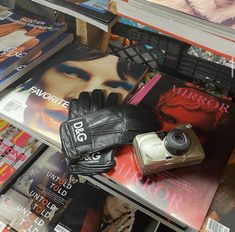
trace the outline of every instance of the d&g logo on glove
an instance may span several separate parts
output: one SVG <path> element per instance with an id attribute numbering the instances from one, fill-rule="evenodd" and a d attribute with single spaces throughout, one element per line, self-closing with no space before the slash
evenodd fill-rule
<path id="1" fill-rule="evenodd" d="M 81 156 L 80 161 L 80 162 L 85 161 L 85 162 L 89 161 L 94 162 L 99 162 L 100 158 L 101 158 L 101 154 L 98 152 L 95 153 L 87 154 Z"/>
<path id="2" fill-rule="evenodd" d="M 72 136 L 73 142 L 77 145 L 81 145 L 90 144 L 91 142 L 90 134 L 87 128 L 87 125 L 84 119 L 75 119 L 70 121 L 69 122 L 69 128 Z"/>
<path id="3" fill-rule="evenodd" d="M 80 121 L 75 123 L 74 122 L 73 127 L 75 130 L 76 137 L 79 142 L 82 142 L 87 139 L 87 135 L 85 133 L 81 133 L 84 131 L 83 124 L 83 123 L 84 122 Z"/>

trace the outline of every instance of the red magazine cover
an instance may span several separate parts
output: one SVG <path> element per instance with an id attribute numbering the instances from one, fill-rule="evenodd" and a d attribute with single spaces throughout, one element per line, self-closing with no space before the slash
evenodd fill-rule
<path id="1" fill-rule="evenodd" d="M 232 151 L 234 143 L 233 135 L 235 126 L 234 118 L 235 108 L 232 103 L 210 95 L 195 89 L 193 85 L 184 81 L 164 75 L 160 76 L 158 75 L 155 79 L 155 84 L 151 83 L 151 89 L 147 84 L 136 97 L 137 101 L 132 98 L 132 102 L 146 107 L 155 112 L 159 125 L 159 130 L 168 130 L 182 123 L 190 123 L 198 136 L 204 149 L 206 156 L 203 162 L 198 165 L 190 166 L 162 172 L 149 176 L 143 177 L 138 171 L 132 146 L 131 145 L 123 146 L 118 150 L 115 169 L 107 173 L 107 176 L 130 192 L 130 196 L 136 197 L 141 202 L 152 209 L 166 216 L 171 220 L 182 223 L 196 231 L 200 229 L 204 220 L 219 183 L 221 173 L 227 162 Z"/>

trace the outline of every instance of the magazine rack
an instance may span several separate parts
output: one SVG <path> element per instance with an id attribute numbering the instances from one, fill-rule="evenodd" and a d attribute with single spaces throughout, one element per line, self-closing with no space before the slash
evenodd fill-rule
<path id="1" fill-rule="evenodd" d="M 161 71 L 195 83 L 208 89 L 209 88 L 217 93 L 231 97 L 232 101 L 235 102 L 235 88 L 234 69 L 224 65 L 210 61 L 191 55 L 187 52 L 191 45 L 185 43 L 169 37 L 162 34 L 144 30 L 120 23 L 116 23 L 112 28 L 112 33 L 120 36 L 126 38 L 132 42 L 127 46 L 110 41 L 108 49 L 108 53 L 114 54 L 120 57 L 128 59 L 140 63 L 147 64 L 151 69 Z"/>

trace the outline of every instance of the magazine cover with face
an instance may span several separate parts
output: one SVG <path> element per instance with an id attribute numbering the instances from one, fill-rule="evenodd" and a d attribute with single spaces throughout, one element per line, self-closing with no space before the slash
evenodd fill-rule
<path id="1" fill-rule="evenodd" d="M 4 11 L 0 13 L 0 79 L 5 76 L 16 68 L 32 55 L 39 51 L 43 47 L 56 38 L 63 32 L 66 30 L 66 24 L 60 23 L 51 22 L 47 20 L 34 15 L 26 16 L 17 13 L 12 11 Z"/>
<path id="2" fill-rule="evenodd" d="M 0 193 L 4 192 L 22 172 L 23 168 L 24 168 L 28 165 L 36 158 L 40 155 L 40 151 L 45 147 L 42 143 L 32 137 L 28 134 L 12 125 L 1 119 L 0 120 Z"/>
<path id="3" fill-rule="evenodd" d="M 13 123 L 16 123 L 19 127 L 24 128 L 30 133 L 43 139 L 43 141 L 58 148 L 60 144 L 59 127 L 62 122 L 67 120 L 67 110 L 69 105 L 69 101 L 73 98 L 77 98 L 82 91 L 86 91 L 90 92 L 95 89 L 105 89 L 107 94 L 111 92 L 118 92 L 123 98 L 130 92 L 146 73 L 147 69 L 145 65 L 136 64 L 126 60 L 122 60 L 115 56 L 102 53 L 84 46 L 78 46 L 74 44 L 63 49 L 58 53 L 38 66 L 17 82 L 10 86 L 1 93 L 0 110 L 2 117 L 6 118 Z"/>
<path id="4" fill-rule="evenodd" d="M 0 196 L 0 221 L 9 225 L 18 231 L 37 232 L 59 231 L 67 232 L 71 231 L 92 232 L 105 232 L 154 231 L 157 222 L 146 215 L 137 210 L 130 204 L 122 201 L 89 183 L 82 177 L 68 175 L 65 157 L 62 153 L 57 152 L 49 147 L 38 160 L 20 177 L 17 180 L 13 187 L 4 194 Z M 152 228 L 152 230 L 147 229 Z"/>
<path id="5" fill-rule="evenodd" d="M 235 112 L 234 104 L 228 101 L 210 95 L 195 88 L 193 84 L 165 75 L 158 75 L 154 78 L 155 83 L 151 80 L 140 92 L 132 102 L 144 106 L 156 114 L 156 119 L 159 124 L 158 131 L 167 131 L 185 123 L 190 123 L 193 129 L 200 141 L 205 153 L 205 158 L 200 164 L 188 166 L 160 172 L 150 175 L 141 175 L 140 169 L 137 164 L 135 154 L 131 145 L 121 147 L 118 151 L 116 157 L 116 167 L 105 175 L 113 181 L 107 181 L 110 185 L 113 182 L 121 186 L 133 197 L 152 210 L 159 212 L 180 225 L 185 225 L 197 231 L 200 229 L 204 220 L 219 183 L 223 168 L 225 167 L 234 146 Z"/>

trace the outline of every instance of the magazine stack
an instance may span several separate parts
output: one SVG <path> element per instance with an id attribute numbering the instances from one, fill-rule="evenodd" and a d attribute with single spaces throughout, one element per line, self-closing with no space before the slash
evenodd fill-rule
<path id="1" fill-rule="evenodd" d="M 21 13 L 3 8 L 0 12 L 0 77 L 0 83 L 1 85 L 0 90 L 2 90 L 9 85 L 22 76 L 34 67 L 66 45 L 72 41 L 72 35 L 64 33 L 68 26 L 64 23 L 60 23 L 50 22 L 49 20 L 30 14 L 24 15 L 21 11 Z"/>
<path id="2" fill-rule="evenodd" d="M 235 6 L 234 1 L 223 1 L 209 0 L 206 7 L 203 0 L 187 0 L 189 1 L 177 0 L 173 1 L 169 0 L 109 0 L 109 10 L 112 12 L 127 18 L 132 19 L 146 26 L 149 26 L 165 34 L 210 51 L 219 55 L 222 55 L 230 59 L 235 56 L 234 42 L 235 36 L 234 30 L 235 26 L 234 19 Z"/>
<path id="3" fill-rule="evenodd" d="M 7 232 L 126 232 L 134 231 L 139 232 L 231 232 L 234 228 L 234 185 L 231 180 L 234 175 L 234 152 L 235 106 L 229 97 L 220 96 L 197 84 L 189 82 L 189 77 L 177 71 L 178 60 L 169 54 L 177 52 L 170 38 L 164 35 L 165 40 L 159 40 L 156 46 L 164 45 L 164 49 L 155 49 L 153 44 L 141 44 L 151 50 L 157 66 L 168 73 L 159 73 L 145 65 L 132 62 L 138 58 L 123 59 L 77 43 L 73 39 L 73 35 L 67 32 L 66 17 L 72 16 L 73 32 L 79 27 L 78 20 L 92 24 L 106 32 L 107 37 L 117 19 L 117 15 L 126 16 L 159 31 L 159 36 L 163 33 L 190 43 L 190 47 L 182 42 L 177 59 L 185 52 L 191 58 L 199 57 L 213 65 L 212 61 L 227 67 L 233 67 L 234 45 L 234 13 L 228 12 L 226 6 L 218 1 L 208 3 L 213 11 L 200 7 L 203 3 L 199 0 L 176 1 L 146 0 L 112 0 L 108 1 L 84 0 L 33 0 L 31 4 L 44 6 L 54 10 L 53 14 L 57 15 L 57 21 L 53 22 L 28 12 L 12 10 L 0 6 L 0 231 Z M 116 135 L 113 136 L 118 142 L 99 150 L 87 151 L 78 155 L 76 148 L 72 151 L 78 156 L 69 165 L 67 152 L 74 144 L 67 149 L 62 149 L 61 139 L 65 133 L 60 129 L 61 123 L 68 121 L 72 126 L 67 130 L 79 134 L 71 115 L 80 117 L 80 101 L 74 109 L 69 108 L 72 99 L 80 99 L 82 91 L 88 93 L 101 88 L 107 95 L 112 92 L 118 93 L 123 104 L 129 104 L 141 107 L 153 115 L 152 125 L 156 122 L 156 130 L 150 133 L 159 135 L 160 141 L 157 145 L 150 141 L 143 143 L 143 150 L 137 150 L 134 142 L 119 142 Z M 191 149 L 181 153 L 177 149 L 167 150 L 166 138 L 170 131 L 185 124 L 194 131 L 202 152 L 200 162 L 192 162 L 185 166 Z M 93 163 L 93 154 L 99 153 L 100 157 L 110 149 L 115 149 L 114 165 L 105 173 L 89 176 L 86 165 L 83 177 L 75 173 L 89 158 Z M 83 127 L 84 135 L 106 140 L 106 135 L 97 125 L 93 126 L 98 131 L 97 135 Z M 126 36 L 121 46 L 129 48 L 130 53 L 136 42 Z M 155 157 L 165 161 L 164 169 L 153 170 Z M 115 112 L 109 115 L 108 134 L 115 132 L 113 124 Z M 152 162 L 149 171 L 140 159 L 142 154 Z M 164 62 L 166 57 L 176 65 L 168 71 Z M 126 126 L 141 127 L 137 122 L 132 122 L 127 116 Z M 224 9 L 224 18 L 216 18 L 217 9 Z M 218 61 L 218 57 L 205 50 L 209 48 L 218 55 L 225 54 L 224 58 Z M 98 123 L 97 112 L 93 112 L 92 122 Z M 229 8 L 234 10 L 232 1 L 224 1 Z M 181 166 L 170 168 L 177 160 L 181 161 Z M 128 137 L 122 129 L 118 129 L 117 134 Z M 112 39 L 119 43 L 121 39 L 113 35 Z M 134 34 L 144 39 L 137 29 Z M 134 134 L 134 129 L 127 130 L 127 134 Z M 89 107 L 94 109 L 91 101 L 88 96 Z M 150 122 L 142 117 L 141 122 Z M 148 61 L 148 54 L 142 59 Z M 188 71 L 193 67 L 185 65 Z M 189 148 L 193 139 L 189 138 Z M 210 79 L 209 75 L 204 77 Z"/>
<path id="4" fill-rule="evenodd" d="M 72 16 L 76 18 L 78 18 L 107 32 L 111 30 L 111 28 L 118 19 L 118 17 L 114 14 L 107 11 L 107 1 L 99 0 L 98 2 L 96 1 L 90 2 L 83 0 L 38 0 L 32 1 L 36 3 L 64 13 Z"/>

